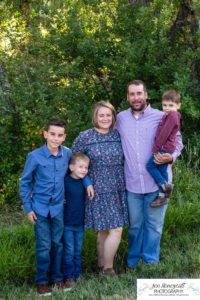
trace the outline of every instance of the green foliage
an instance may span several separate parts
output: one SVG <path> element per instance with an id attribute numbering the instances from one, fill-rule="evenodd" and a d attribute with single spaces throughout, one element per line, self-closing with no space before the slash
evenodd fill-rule
<path id="1" fill-rule="evenodd" d="M 0 190 L 5 192 L 5 186 L 12 176 L 18 176 L 23 167 L 27 152 L 40 145 L 43 141 L 41 131 L 49 118 L 54 117 L 64 118 L 68 123 L 67 143 L 69 147 L 79 132 L 91 126 L 91 108 L 96 101 L 109 98 L 118 111 L 126 107 L 126 86 L 128 81 L 137 78 L 145 80 L 148 86 L 149 96 L 153 105 L 159 106 L 161 93 L 166 89 L 174 87 L 182 94 L 182 129 L 185 141 L 189 137 L 194 146 L 199 144 L 197 135 L 199 126 L 200 106 L 200 76 L 199 63 L 200 59 L 198 18 L 200 13 L 200 7 L 198 1 L 165 1 L 157 0 L 149 1 L 149 6 L 142 1 L 132 1 L 128 4 L 126 0 L 98 1 L 73 0 L 63 1 L 12 1 L 2 0 L 0 4 L 1 21 L 0 28 L 0 130 L 1 137 L 0 146 L 1 167 L 0 172 Z"/>
<path id="2" fill-rule="evenodd" d="M 10 177 L 6 180 L 4 179 L 5 181 L 2 186 L 1 192 L 0 195 L 0 210 L 5 204 L 8 205 L 14 209 L 16 205 L 16 204 L 20 203 L 20 200 L 18 195 L 19 179 L 19 175 L 10 175 Z"/>

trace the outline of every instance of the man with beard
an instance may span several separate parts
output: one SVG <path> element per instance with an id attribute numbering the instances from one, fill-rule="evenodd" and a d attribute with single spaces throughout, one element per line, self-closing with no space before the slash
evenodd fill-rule
<path id="1" fill-rule="evenodd" d="M 129 243 L 128 250 L 128 258 L 127 260 L 128 268 L 134 269 L 142 259 L 146 265 L 158 263 L 160 254 L 160 242 L 167 205 L 151 209 L 150 204 L 158 195 L 158 187 L 153 179 L 146 169 L 146 164 L 152 152 L 152 148 L 156 132 L 157 127 L 163 116 L 163 112 L 151 107 L 147 100 L 148 96 L 146 86 L 144 82 L 140 80 L 134 80 L 129 83 L 127 87 L 127 99 L 131 108 L 119 113 L 117 117 L 116 127 L 120 133 L 125 159 L 125 163 L 124 167 L 129 215 L 129 222 L 128 239 Z M 180 132 L 177 138 L 177 146 L 174 154 L 156 154 L 155 159 L 156 163 L 160 164 L 167 163 L 171 163 L 179 156 L 183 146 Z"/>

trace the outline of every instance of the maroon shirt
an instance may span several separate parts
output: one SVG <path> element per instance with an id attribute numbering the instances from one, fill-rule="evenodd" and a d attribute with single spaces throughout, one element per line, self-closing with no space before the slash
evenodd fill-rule
<path id="1" fill-rule="evenodd" d="M 181 116 L 179 112 L 169 112 L 164 115 L 161 121 L 158 126 L 155 139 L 154 145 L 152 150 L 154 154 L 157 153 L 162 150 L 170 153 L 174 152 L 176 148 L 176 137 L 177 133 L 180 129 L 180 120 Z"/>

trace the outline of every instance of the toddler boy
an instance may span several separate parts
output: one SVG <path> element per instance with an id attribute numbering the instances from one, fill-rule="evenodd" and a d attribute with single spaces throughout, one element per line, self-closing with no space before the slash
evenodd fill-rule
<path id="1" fill-rule="evenodd" d="M 63 263 L 63 274 L 66 285 L 70 288 L 74 286 L 76 281 L 81 277 L 82 269 L 81 265 L 82 257 L 81 255 L 84 236 L 84 226 L 85 204 L 86 191 L 83 182 L 83 178 L 87 175 L 88 171 L 89 163 L 89 159 L 83 152 L 78 152 L 73 154 L 70 160 L 69 164 L 70 174 L 65 177 L 65 194 L 64 217 L 64 240 Z"/>
<path id="2" fill-rule="evenodd" d="M 176 90 L 172 89 L 165 92 L 162 96 L 162 107 L 165 114 L 162 119 L 159 125 L 157 130 L 153 148 L 153 154 L 150 158 L 146 166 L 148 171 L 157 183 L 159 187 L 159 193 L 157 198 L 152 202 L 151 201 L 150 207 L 155 208 L 167 204 L 172 192 L 173 186 L 172 184 L 168 182 L 168 171 L 167 173 L 168 164 L 157 165 L 154 161 L 154 155 L 158 153 L 174 153 L 176 146 L 176 136 L 180 128 L 180 120 L 181 116 L 178 111 L 180 107 L 180 96 Z"/>

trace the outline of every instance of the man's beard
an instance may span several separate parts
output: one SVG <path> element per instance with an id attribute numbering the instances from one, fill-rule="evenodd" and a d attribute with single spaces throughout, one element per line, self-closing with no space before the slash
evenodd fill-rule
<path id="1" fill-rule="evenodd" d="M 144 103 L 139 106 L 141 107 L 135 108 L 133 105 L 132 107 L 132 111 L 135 112 L 139 112 L 144 110 L 146 106 L 146 103 Z"/>

